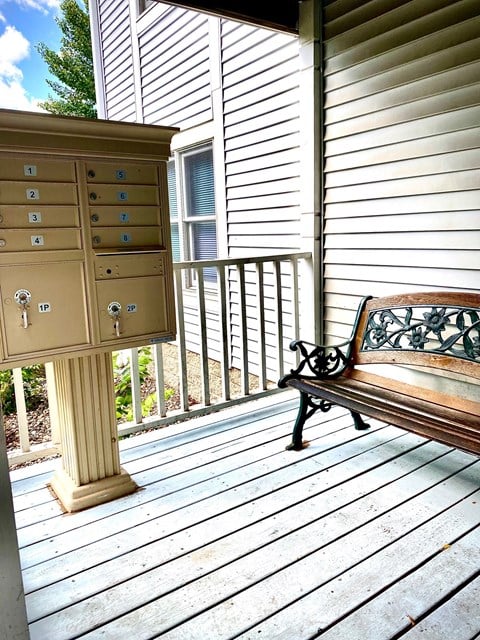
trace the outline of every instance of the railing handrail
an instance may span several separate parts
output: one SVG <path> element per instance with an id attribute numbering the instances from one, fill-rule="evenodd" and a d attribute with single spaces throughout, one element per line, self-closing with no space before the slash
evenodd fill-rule
<path id="1" fill-rule="evenodd" d="M 291 253 L 284 253 L 254 257 L 238 258 L 230 258 L 207 260 L 186 261 L 176 262 L 173 263 L 174 270 L 191 269 L 209 267 L 234 266 L 250 264 L 274 262 L 285 260 L 298 259 L 296 260 L 307 259 L 311 259 L 312 255 L 311 252 L 295 252 Z"/>

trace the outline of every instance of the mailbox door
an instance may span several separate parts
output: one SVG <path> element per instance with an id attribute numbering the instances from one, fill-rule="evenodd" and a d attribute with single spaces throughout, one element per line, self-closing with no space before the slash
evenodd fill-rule
<path id="1" fill-rule="evenodd" d="M 89 344 L 86 309 L 83 262 L 65 262 L 9 266 L 0 266 L 0 288 L 3 307 L 2 328 L 5 354 L 7 358 L 66 347 Z M 30 298 L 24 308 L 15 300 L 17 291 L 29 292 Z"/>
<path id="2" fill-rule="evenodd" d="M 96 285 L 98 303 L 101 341 L 115 341 L 120 342 L 127 338 L 144 335 L 151 335 L 159 337 L 173 334 L 173 328 L 168 326 L 168 315 L 165 303 L 165 281 L 163 276 L 150 276 L 148 277 L 119 279 L 98 281 Z M 111 312 L 112 306 L 116 304 L 120 307 L 117 319 Z M 118 318 L 118 332 L 114 324 Z"/>

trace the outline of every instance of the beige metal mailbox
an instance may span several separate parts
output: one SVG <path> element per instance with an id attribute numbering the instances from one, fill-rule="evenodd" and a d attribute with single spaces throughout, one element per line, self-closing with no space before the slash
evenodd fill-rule
<path id="1" fill-rule="evenodd" d="M 175 336 L 175 324 L 166 171 L 171 136 L 177 130 L 169 128 L 67 118 L 0 109 L 0 315 L 2 320 L 0 334 L 0 366 L 9 367 L 63 357 L 66 353 L 79 355 L 170 340 Z M 21 319 L 27 310 L 13 300 L 18 289 L 30 291 L 33 300 L 28 305 L 28 323 Z M 121 313 L 115 321 L 107 312 L 108 303 L 122 301 Z M 37 306 L 48 302 L 50 311 L 42 313 Z"/>
<path id="2" fill-rule="evenodd" d="M 167 188 L 166 161 L 170 154 L 170 140 L 176 129 L 162 127 L 61 117 L 0 109 L 0 368 L 10 368 L 27 364 L 52 361 L 55 393 L 63 463 L 49 484 L 67 511 L 79 510 L 136 491 L 137 485 L 120 466 L 111 351 L 172 340 L 176 336 Z"/>

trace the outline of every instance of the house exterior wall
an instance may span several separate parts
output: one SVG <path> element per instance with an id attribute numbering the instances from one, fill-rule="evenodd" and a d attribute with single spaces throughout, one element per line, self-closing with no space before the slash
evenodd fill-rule
<path id="1" fill-rule="evenodd" d="M 324 249 L 325 330 L 329 342 L 348 336 L 359 298 L 364 295 L 380 296 L 411 291 L 444 289 L 478 291 L 480 276 L 480 6 L 477 0 L 416 0 L 400 2 L 393 0 L 338 0 L 324 3 L 324 149 L 325 183 L 323 217 Z"/>
<path id="2" fill-rule="evenodd" d="M 251 26 L 160 3 L 153 3 L 141 16 L 137 15 L 136 0 L 94 0 L 91 7 L 95 63 L 101 117 L 180 127 L 181 132 L 171 143 L 176 151 L 211 138 L 213 142 L 217 219 L 218 257 L 250 257 L 307 250 L 301 242 L 300 220 L 300 163 L 299 46 L 297 37 Z M 231 271 L 229 296 L 231 365 L 239 366 L 240 332 L 237 279 Z M 196 305 L 195 296 L 185 292 L 187 347 L 198 351 L 198 326 L 195 313 L 188 314 L 188 304 Z M 209 352 L 212 357 L 218 355 L 215 300 L 207 300 Z M 274 307 L 266 310 L 267 350 L 276 348 Z M 258 360 L 255 330 L 249 329 L 249 342 L 253 374 Z M 247 307 L 249 325 L 255 328 L 257 307 L 253 301 Z M 247 295 L 255 290 L 254 272 L 246 276 Z M 122 45 L 119 56 L 120 68 L 116 69 L 116 53 L 112 45 L 114 37 Z M 274 278 L 267 273 L 265 279 L 265 292 L 274 287 Z M 285 352 L 293 335 L 287 330 L 284 336 Z M 277 379 L 274 355 L 270 372 L 272 379 Z M 288 311 L 284 320 L 289 324 Z"/>

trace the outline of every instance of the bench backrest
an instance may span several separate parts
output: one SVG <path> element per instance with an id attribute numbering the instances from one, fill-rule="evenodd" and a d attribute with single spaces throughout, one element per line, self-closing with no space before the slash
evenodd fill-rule
<path id="1" fill-rule="evenodd" d="M 352 364 L 398 364 L 437 368 L 473 378 L 480 379 L 480 294 L 453 292 L 426 292 L 413 294 L 365 299 L 363 309 L 357 318 L 354 345 L 352 353 Z"/>

